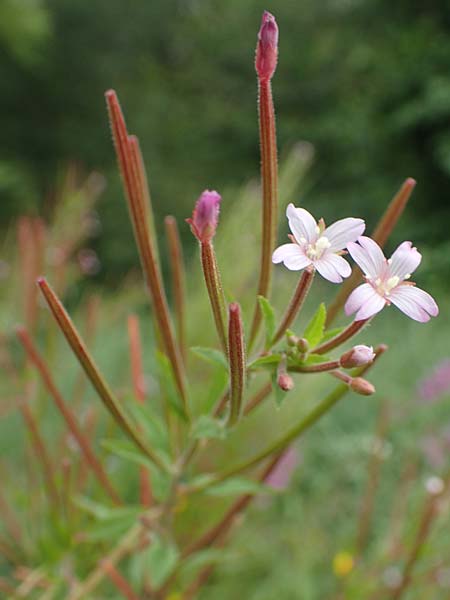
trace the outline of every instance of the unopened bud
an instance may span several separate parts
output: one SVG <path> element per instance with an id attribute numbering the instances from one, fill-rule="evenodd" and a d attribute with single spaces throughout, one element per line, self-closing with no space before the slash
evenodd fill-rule
<path id="1" fill-rule="evenodd" d="M 260 80 L 267 82 L 272 78 L 276 68 L 278 52 L 278 27 L 275 18 L 271 13 L 264 11 L 262 19 L 261 27 L 258 34 L 258 39 L 256 53 L 255 66 Z"/>
<path id="2" fill-rule="evenodd" d="M 288 333 L 286 337 L 288 345 L 294 347 L 298 345 L 299 339 L 298 337 L 291 333 Z"/>
<path id="3" fill-rule="evenodd" d="M 285 372 L 278 375 L 277 382 L 278 386 L 284 391 L 289 391 L 293 389 L 294 387 L 294 383 L 293 379 L 289 374 Z"/>
<path id="4" fill-rule="evenodd" d="M 297 346 L 300 352 L 304 353 L 308 352 L 310 346 L 308 340 L 305 338 L 300 338 L 297 343 Z"/>
<path id="5" fill-rule="evenodd" d="M 205 190 L 198 199 L 191 218 L 185 220 L 190 224 L 192 232 L 200 242 L 205 243 L 209 242 L 214 236 L 216 232 L 218 221 L 220 207 L 221 197 L 216 191 Z"/>
<path id="6" fill-rule="evenodd" d="M 368 346 L 362 345 L 357 345 L 342 355 L 340 359 L 340 363 L 342 367 L 348 369 L 365 365 L 372 362 L 375 357 L 375 353 L 373 352 L 373 348 Z"/>
<path id="7" fill-rule="evenodd" d="M 375 387 L 368 381 L 360 377 L 352 378 L 352 379 L 349 383 L 350 388 L 355 392 L 359 394 L 367 396 L 371 395 L 375 393 Z"/>

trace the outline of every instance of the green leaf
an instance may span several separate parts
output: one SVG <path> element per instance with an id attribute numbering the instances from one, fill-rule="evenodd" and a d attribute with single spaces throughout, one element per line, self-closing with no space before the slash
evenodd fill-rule
<path id="1" fill-rule="evenodd" d="M 227 434 L 227 429 L 222 421 L 207 415 L 201 415 L 193 425 L 191 434 L 194 439 L 225 439 Z"/>
<path id="2" fill-rule="evenodd" d="M 273 493 L 272 489 L 259 482 L 254 481 L 243 477 L 233 477 L 217 484 L 213 485 L 205 490 L 208 495 L 217 496 L 243 495 L 248 494 L 254 495 L 262 493 Z"/>
<path id="3" fill-rule="evenodd" d="M 325 342 L 341 333 L 345 328 L 346 327 L 338 327 L 325 331 L 325 332 L 321 341 L 321 342 Z"/>
<path id="4" fill-rule="evenodd" d="M 154 410 L 150 403 L 140 404 L 135 401 L 130 399 L 129 408 L 136 422 L 143 431 L 150 445 L 153 449 L 157 449 L 161 451 L 169 458 L 170 454 L 168 435 L 165 424 L 160 417 Z"/>
<path id="5" fill-rule="evenodd" d="M 323 338 L 326 319 L 326 311 L 325 304 L 321 303 L 318 309 L 308 324 L 304 332 L 303 337 L 307 339 L 311 348 L 313 348 L 319 344 Z"/>
<path id="6" fill-rule="evenodd" d="M 123 459 L 145 467 L 153 469 L 155 465 L 148 457 L 138 450 L 136 448 L 133 444 L 125 440 L 108 439 L 101 441 L 101 445 L 108 451 L 118 456 Z M 159 458 L 167 463 L 167 457 L 158 453 Z"/>
<path id="7" fill-rule="evenodd" d="M 168 359 L 167 356 L 160 352 L 156 352 L 156 357 L 158 365 L 160 384 L 160 390 L 175 413 L 185 421 L 187 421 L 187 417 L 175 384 L 172 368 Z"/>
<path id="8" fill-rule="evenodd" d="M 128 519 L 131 517 L 134 519 L 143 511 L 141 506 L 113 507 L 107 506 L 92 500 L 84 496 L 77 496 L 72 499 L 74 504 L 100 521 Z"/>
<path id="9" fill-rule="evenodd" d="M 281 354 L 271 354 L 258 358 L 249 364 L 248 365 L 248 369 L 267 368 L 272 368 L 278 365 L 281 359 Z"/>
<path id="10" fill-rule="evenodd" d="M 136 515 L 129 515 L 121 519 L 111 520 L 98 522 L 89 527 L 89 528 L 86 532 L 86 537 L 87 541 L 95 543 L 101 541 L 105 541 L 110 545 L 121 537 L 136 521 Z"/>
<path id="11" fill-rule="evenodd" d="M 202 550 L 188 557 L 184 560 L 180 570 L 181 577 L 193 577 L 199 570 L 208 565 L 214 564 L 220 561 L 222 564 L 225 554 L 224 549 L 211 548 Z"/>
<path id="12" fill-rule="evenodd" d="M 306 365 L 313 365 L 323 363 L 328 361 L 326 360 L 328 360 L 326 355 L 310 354 L 309 354 L 306 359 L 298 362 L 297 364 L 308 366 Z"/>
<path id="13" fill-rule="evenodd" d="M 152 586 L 157 589 L 162 586 L 174 569 L 178 561 L 179 555 L 178 550 L 174 544 L 162 538 L 161 536 L 155 535 L 152 540 L 149 548 L 146 553 L 146 565 L 148 569 Z"/>
<path id="14" fill-rule="evenodd" d="M 275 313 L 273 308 L 269 301 L 263 296 L 259 295 L 258 299 L 264 322 L 266 334 L 265 349 L 267 349 L 270 347 L 272 338 L 273 338 L 276 330 L 276 324 Z"/>
<path id="15" fill-rule="evenodd" d="M 196 346 L 189 349 L 200 358 L 212 364 L 218 365 L 227 370 L 228 370 L 228 363 L 224 353 L 216 349 Z"/>
<path id="16" fill-rule="evenodd" d="M 276 370 L 275 370 L 272 375 L 272 390 L 274 393 L 274 398 L 276 406 L 279 408 L 284 400 L 286 396 L 287 392 L 281 389 L 279 385 L 278 384 L 278 375 Z"/>

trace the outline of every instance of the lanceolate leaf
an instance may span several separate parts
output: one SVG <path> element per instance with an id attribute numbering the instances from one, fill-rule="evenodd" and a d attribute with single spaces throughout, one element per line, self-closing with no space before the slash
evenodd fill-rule
<path id="1" fill-rule="evenodd" d="M 248 369 L 273 369 L 280 362 L 281 358 L 281 354 L 269 354 L 271 355 L 264 356 L 257 359 L 248 365 Z"/>
<path id="2" fill-rule="evenodd" d="M 324 303 L 321 303 L 318 309 L 307 326 L 304 333 L 303 337 L 307 339 L 309 344 L 312 349 L 321 342 L 324 334 L 324 330 L 326 321 L 326 309 Z"/>
<path id="3" fill-rule="evenodd" d="M 224 439 L 228 433 L 224 423 L 213 417 L 207 415 L 203 415 L 193 424 L 192 431 L 192 435 L 194 439 Z"/>
<path id="4" fill-rule="evenodd" d="M 146 556 L 146 561 L 152 585 L 155 588 L 159 588 L 167 579 L 175 567 L 178 561 L 179 553 L 175 545 L 159 536 L 155 535 L 152 540 Z"/>
<path id="5" fill-rule="evenodd" d="M 275 313 L 273 308 L 269 301 L 263 296 L 258 296 L 258 299 L 264 322 L 265 326 L 266 337 L 265 346 L 266 349 L 270 347 L 271 341 L 275 333 L 276 325 Z"/>
<path id="6" fill-rule="evenodd" d="M 224 369 L 228 369 L 228 365 L 227 360 L 223 352 L 216 349 L 204 347 L 197 346 L 195 347 L 191 347 L 190 349 L 193 353 L 207 362 L 216 365 L 223 367 Z"/>

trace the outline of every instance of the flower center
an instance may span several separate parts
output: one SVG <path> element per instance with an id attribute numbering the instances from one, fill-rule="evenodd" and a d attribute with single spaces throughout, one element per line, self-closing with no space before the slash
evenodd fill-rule
<path id="1" fill-rule="evenodd" d="M 389 296 L 391 291 L 399 284 L 400 280 L 398 276 L 393 276 L 386 279 L 377 278 L 374 282 L 371 282 L 373 286 L 380 295 L 385 296 Z"/>
<path id="2" fill-rule="evenodd" d="M 331 245 L 327 237 L 321 235 L 314 244 L 308 244 L 305 251 L 306 255 L 312 260 L 316 260 L 320 258 L 323 254 Z"/>

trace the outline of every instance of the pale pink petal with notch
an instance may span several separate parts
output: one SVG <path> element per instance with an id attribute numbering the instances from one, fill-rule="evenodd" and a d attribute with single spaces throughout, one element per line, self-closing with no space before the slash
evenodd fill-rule
<path id="1" fill-rule="evenodd" d="M 348 277 L 351 273 L 351 267 L 343 258 L 332 253 L 327 253 L 321 258 L 314 261 L 314 266 L 317 270 L 324 278 L 333 283 L 340 283 L 343 281 L 343 277 Z"/>
<path id="2" fill-rule="evenodd" d="M 401 285 L 392 290 L 390 295 L 390 299 L 394 305 L 411 318 L 422 323 L 429 321 L 432 315 L 434 317 L 438 315 L 439 309 L 435 301 L 428 293 L 421 289 L 411 285 Z"/>
<path id="3" fill-rule="evenodd" d="M 344 309 L 347 316 L 348 316 L 356 312 L 362 307 L 364 303 L 372 297 L 374 290 L 370 284 L 365 283 L 359 286 L 353 290 L 347 299 Z"/>
<path id="4" fill-rule="evenodd" d="M 291 270 L 300 270 L 311 264 L 311 260 L 306 256 L 298 244 L 284 244 L 276 249 L 273 253 L 272 258 L 272 262 L 276 264 L 283 262 L 286 267 Z"/>
<path id="5" fill-rule="evenodd" d="M 371 279 L 375 279 L 381 275 L 386 266 L 386 260 L 379 246 L 369 238 L 365 236 L 361 236 L 357 239 L 359 243 L 350 242 L 347 244 L 347 248 L 351 256 L 366 275 Z"/>
<path id="6" fill-rule="evenodd" d="M 356 321 L 360 320 L 364 320 L 370 318 L 382 310 L 386 304 L 385 299 L 373 290 L 373 294 L 366 300 L 362 306 L 358 311 L 355 316 Z"/>
<path id="7" fill-rule="evenodd" d="M 402 281 L 406 278 L 404 277 L 414 272 L 421 262 L 422 256 L 412 244 L 410 241 L 406 241 L 401 244 L 398 247 L 393 253 L 389 262 L 390 266 L 390 272 L 391 276 L 397 276 Z"/>
<path id="8" fill-rule="evenodd" d="M 354 242 L 361 236 L 365 229 L 365 224 L 363 220 L 358 218 L 345 218 L 337 221 L 325 229 L 322 235 L 326 237 L 331 244 L 328 250 L 335 251 L 344 249 L 349 242 Z"/>
<path id="9" fill-rule="evenodd" d="M 287 208 L 286 213 L 291 231 L 298 242 L 303 238 L 309 243 L 315 242 L 318 236 L 317 231 L 317 223 L 313 216 L 305 209 L 301 208 L 296 208 L 291 202 Z"/>

